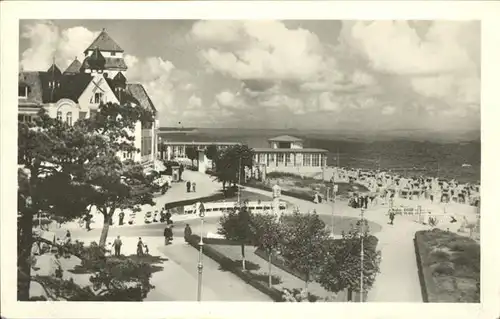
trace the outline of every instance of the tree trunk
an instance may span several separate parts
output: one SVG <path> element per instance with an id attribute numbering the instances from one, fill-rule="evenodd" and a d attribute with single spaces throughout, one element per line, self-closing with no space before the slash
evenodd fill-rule
<path id="1" fill-rule="evenodd" d="M 224 192 L 226 188 L 226 182 L 224 181 L 222 182 L 223 190 Z"/>
<path id="2" fill-rule="evenodd" d="M 242 269 L 245 270 L 246 270 L 245 252 L 245 246 L 243 243 L 241 246 L 242 262 Z"/>
<path id="3" fill-rule="evenodd" d="M 31 250 L 33 242 L 33 211 L 23 212 L 19 225 L 18 242 L 18 287 L 17 291 L 18 295 L 18 301 L 28 301 L 30 297 L 29 293 L 30 289 L 31 265 L 30 258 L 31 260 Z"/>
<path id="4" fill-rule="evenodd" d="M 268 251 L 268 271 L 269 283 L 269 287 L 272 287 L 272 275 L 271 271 L 272 267 L 272 251 Z"/>
<path id="5" fill-rule="evenodd" d="M 114 210 L 107 214 L 103 214 L 104 216 L 104 220 L 103 229 L 102 229 L 100 238 L 99 242 L 99 246 L 103 248 L 105 247 L 108 234 L 110 225 Z"/>
<path id="6" fill-rule="evenodd" d="M 308 290 L 309 278 L 309 274 L 306 274 L 305 284 L 304 289 L 304 293 L 305 291 L 306 295 L 308 294 Z"/>

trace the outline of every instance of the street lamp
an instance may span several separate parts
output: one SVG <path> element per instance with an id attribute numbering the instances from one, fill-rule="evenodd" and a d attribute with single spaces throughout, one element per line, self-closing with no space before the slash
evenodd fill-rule
<path id="1" fill-rule="evenodd" d="M 332 191 L 332 208 L 331 225 L 331 235 L 333 239 L 334 237 L 334 207 L 336 199 L 336 194 L 338 190 L 338 184 L 337 186 L 334 182 L 333 184 Z"/>
<path id="2" fill-rule="evenodd" d="M 363 274 L 364 266 L 364 209 L 361 209 L 361 226 L 360 224 L 361 230 L 361 235 L 360 233 L 361 239 L 361 246 L 360 261 L 361 265 L 360 276 L 360 302 L 363 302 L 364 288 L 363 282 L 364 280 L 364 272 Z"/>
<path id="3" fill-rule="evenodd" d="M 197 301 L 201 301 L 202 289 L 202 284 L 203 262 L 203 229 L 205 213 L 205 209 L 203 203 L 199 203 L 198 208 L 198 213 L 201 220 L 200 240 L 199 245 L 199 250 L 198 271 L 198 284 L 197 297 Z"/>

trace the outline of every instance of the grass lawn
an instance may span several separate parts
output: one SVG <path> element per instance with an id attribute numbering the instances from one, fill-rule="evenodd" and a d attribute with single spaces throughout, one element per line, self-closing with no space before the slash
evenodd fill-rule
<path id="1" fill-rule="evenodd" d="M 421 231 L 416 233 L 415 237 L 417 249 L 420 259 L 421 273 L 425 286 L 428 302 L 480 302 L 479 288 L 480 278 L 480 247 L 478 243 L 472 239 L 449 232 L 438 229 L 430 231 Z"/>
<path id="2" fill-rule="evenodd" d="M 313 197 L 316 192 L 318 192 L 324 196 L 326 196 L 326 189 L 329 183 L 322 180 L 306 177 L 301 177 L 301 176 L 289 173 L 284 173 L 274 172 L 267 175 L 268 182 L 267 182 L 266 186 L 271 186 L 278 182 L 282 189 L 282 190 L 297 193 L 308 196 Z M 338 188 L 337 197 L 347 197 L 349 192 L 365 193 L 370 191 L 365 186 L 356 183 L 352 184 L 343 182 L 337 183 Z M 261 182 L 255 182 L 263 185 L 265 184 Z"/>
<path id="3" fill-rule="evenodd" d="M 240 196 L 242 201 L 248 200 L 249 201 L 259 201 L 257 200 L 266 201 L 272 201 L 272 197 L 270 196 L 265 195 L 246 191 L 245 190 L 241 190 L 240 192 Z M 219 200 L 216 202 L 224 202 L 222 201 L 229 202 L 234 201 L 235 203 L 238 199 L 238 196 L 236 192 L 235 194 L 228 197 L 224 199 Z"/>

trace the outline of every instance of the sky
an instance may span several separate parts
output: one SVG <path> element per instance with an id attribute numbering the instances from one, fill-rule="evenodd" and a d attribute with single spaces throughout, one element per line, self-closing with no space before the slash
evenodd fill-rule
<path id="1" fill-rule="evenodd" d="M 20 69 L 46 71 L 54 59 L 62 70 L 77 56 L 82 62 L 83 52 L 103 28 L 125 51 L 125 60 L 129 68 L 125 75 L 129 81 L 143 83 L 159 113 L 160 125 L 192 127 L 337 130 L 342 129 L 373 131 L 382 130 L 465 131 L 480 129 L 480 21 L 407 21 L 309 20 L 305 21 L 181 20 L 21 20 L 20 25 Z"/>

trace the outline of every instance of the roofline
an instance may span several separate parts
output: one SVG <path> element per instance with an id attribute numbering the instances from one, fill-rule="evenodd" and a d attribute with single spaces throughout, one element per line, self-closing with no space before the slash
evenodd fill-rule
<path id="1" fill-rule="evenodd" d="M 99 49 L 100 52 L 117 52 L 124 53 L 124 50 L 123 49 L 119 50 L 104 50 L 99 48 L 93 49 L 90 48 L 90 45 L 84 52 L 86 55 L 88 51 L 93 50 Z"/>
<path id="2" fill-rule="evenodd" d="M 328 150 L 321 149 L 307 148 L 294 148 L 296 149 L 288 148 L 284 149 L 268 148 L 256 148 L 252 150 L 257 153 L 267 153 L 265 152 L 273 153 L 304 153 L 328 153 Z"/>

